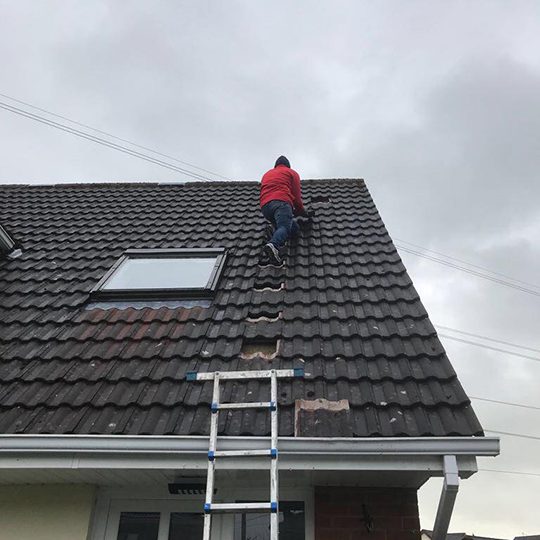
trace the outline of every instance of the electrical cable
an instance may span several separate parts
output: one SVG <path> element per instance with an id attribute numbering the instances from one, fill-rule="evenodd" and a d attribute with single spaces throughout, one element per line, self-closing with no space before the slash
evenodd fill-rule
<path id="1" fill-rule="evenodd" d="M 432 250 L 423 246 L 407 241 L 397 238 L 393 238 L 398 241 L 421 249 L 427 252 L 433 253 L 444 257 L 448 259 L 456 261 L 478 269 L 486 271 L 500 277 L 506 278 L 514 282 L 540 289 L 540 285 L 525 281 L 514 278 L 513 277 L 490 269 L 486 267 L 474 264 L 462 259 L 451 256 L 439 251 Z"/>
<path id="2" fill-rule="evenodd" d="M 530 351 L 540 353 L 540 349 L 515 344 L 511 342 L 500 340 L 477 334 L 445 326 L 436 324 L 434 324 L 435 327 L 465 335 L 469 336 L 474 337 L 496 343 L 507 345 L 516 348 Z"/>
<path id="3" fill-rule="evenodd" d="M 419 252 L 398 244 L 395 244 L 397 248 L 407 253 L 430 260 L 451 268 L 459 270 L 464 272 L 499 284 L 531 295 L 540 297 L 540 291 L 536 291 L 532 289 L 518 285 L 502 279 L 493 277 L 481 272 L 474 270 L 434 257 Z"/>
<path id="4" fill-rule="evenodd" d="M 530 439 L 535 440 L 540 440 L 540 436 L 531 435 L 502 431 L 488 429 L 484 429 L 485 432 L 492 433 L 500 435 L 510 436 L 514 437 Z"/>
<path id="5" fill-rule="evenodd" d="M 17 99 L 5 94 L 0 93 L 0 96 L 10 100 L 27 106 L 45 113 L 54 117 L 69 121 L 69 122 L 115 139 L 129 144 L 138 148 L 149 151 L 155 154 L 175 161 L 182 164 L 218 177 L 224 180 L 232 181 L 232 179 L 215 172 L 203 168 L 182 160 L 170 155 L 162 153 L 151 148 L 138 144 L 105 131 L 98 129 L 86 124 L 73 120 L 68 117 L 64 116 L 36 106 L 24 101 Z"/>
<path id="6" fill-rule="evenodd" d="M 174 165 L 134 150 L 129 149 L 123 146 L 106 140 L 101 138 L 70 127 L 18 108 L 0 101 L 0 108 L 42 123 L 63 131 L 73 134 L 77 136 L 122 152 L 169 169 L 189 176 L 197 180 L 206 181 L 212 181 L 212 180 L 199 174 Z"/>
<path id="7" fill-rule="evenodd" d="M 474 400 L 487 402 L 504 405 L 513 406 L 529 409 L 536 410 L 540 410 L 540 406 L 536 406 L 521 404 L 513 402 L 509 402 L 505 401 L 489 399 L 476 396 L 468 395 L 469 398 Z"/>
<path id="8" fill-rule="evenodd" d="M 540 473 L 523 471 L 500 470 L 496 469 L 489 469 L 479 468 L 478 471 L 481 472 L 491 472 L 495 473 L 514 474 L 520 475 L 535 476 L 539 476 L 540 478 Z"/>
<path id="9" fill-rule="evenodd" d="M 493 351 L 500 352 L 521 358 L 535 361 L 540 362 L 540 357 L 536 357 L 515 352 L 504 349 L 483 344 L 472 341 L 459 338 L 452 336 L 446 334 L 438 333 L 438 336 L 458 342 L 467 344 Z"/>

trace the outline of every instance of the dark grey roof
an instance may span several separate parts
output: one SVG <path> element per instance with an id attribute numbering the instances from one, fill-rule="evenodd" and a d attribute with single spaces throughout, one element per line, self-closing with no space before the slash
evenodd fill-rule
<path id="1" fill-rule="evenodd" d="M 163 184 L 92 184 L 41 186 L 0 186 L 0 217 L 23 247 L 20 258 L 0 261 L 0 433 L 30 433 L 204 434 L 208 431 L 211 385 L 183 381 L 186 371 L 305 367 L 307 378 L 280 384 L 280 435 L 293 435 L 296 399 L 348 400 L 351 409 L 340 412 L 339 422 L 329 413 L 306 422 L 301 435 L 354 436 L 421 436 L 482 435 L 482 429 L 362 180 L 304 181 L 304 196 L 307 202 L 321 196 L 331 197 L 330 205 L 318 207 L 315 222 L 291 247 L 285 268 L 258 267 L 258 252 L 264 240 L 264 222 L 258 210 L 258 182 Z M 101 309 L 89 303 L 89 292 L 126 248 L 182 248 L 187 247 L 226 247 L 229 254 L 223 277 L 210 307 L 161 307 Z M 231 435 L 263 435 L 270 431 L 266 412 L 240 411 L 222 417 L 220 432 Z M 281 348 L 275 360 L 239 358 L 244 338 L 281 339 Z M 234 401 L 258 399 L 268 392 L 265 384 L 226 384 L 223 398 Z M 248 323 L 246 317 L 279 312 L 283 315 L 277 322 Z M 276 292 L 254 289 L 283 282 L 286 287 Z"/>

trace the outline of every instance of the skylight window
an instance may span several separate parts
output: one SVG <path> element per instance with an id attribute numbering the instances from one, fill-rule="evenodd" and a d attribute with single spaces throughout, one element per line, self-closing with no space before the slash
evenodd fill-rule
<path id="1" fill-rule="evenodd" d="M 99 298 L 152 298 L 191 297 L 196 298 L 212 296 L 224 265 L 225 253 L 224 249 L 145 249 L 141 250 L 127 250 L 91 292 Z"/>

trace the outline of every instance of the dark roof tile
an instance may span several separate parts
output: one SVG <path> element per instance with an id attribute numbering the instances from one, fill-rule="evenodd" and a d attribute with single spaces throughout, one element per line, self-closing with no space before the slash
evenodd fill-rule
<path id="1" fill-rule="evenodd" d="M 258 184 L 253 182 L 180 184 L 109 184 L 46 186 L 0 186 L 0 217 L 23 247 L 22 257 L 0 262 L 0 433 L 208 434 L 212 383 L 186 383 L 185 372 L 305 367 L 306 379 L 280 382 L 280 434 L 294 435 L 296 400 L 347 400 L 351 409 L 337 415 L 324 410 L 302 414 L 302 436 L 414 436 L 479 435 L 483 432 L 420 300 L 362 180 L 329 180 L 304 182 L 304 197 L 329 196 L 330 204 L 318 205 L 314 224 L 291 245 L 285 268 L 258 266 L 258 253 L 265 236 L 264 220 L 258 211 Z M 131 307 L 103 309 L 89 302 L 89 292 L 126 248 L 225 247 L 230 254 L 211 307 Z M 265 411 L 233 411 L 220 416 L 220 433 L 232 435 L 268 435 L 269 421 Z M 268 384 L 253 381 L 224 384 L 222 398 L 233 401 L 270 399 Z M 240 352 L 245 339 L 280 340 L 279 355 L 273 360 L 241 358 Z M 248 321 L 260 317 L 273 318 L 277 320 Z"/>

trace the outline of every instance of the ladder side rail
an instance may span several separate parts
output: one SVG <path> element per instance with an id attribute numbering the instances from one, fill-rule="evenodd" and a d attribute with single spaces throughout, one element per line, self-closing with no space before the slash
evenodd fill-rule
<path id="1" fill-rule="evenodd" d="M 207 481 L 205 503 L 205 510 L 203 532 L 203 540 L 210 540 L 211 536 L 211 530 L 212 516 L 210 510 L 212 503 L 214 489 L 215 461 L 213 456 L 216 449 L 218 429 L 219 410 L 212 407 L 210 427 Z M 215 371 L 213 379 L 214 380 L 212 402 L 214 404 L 218 404 L 220 397 L 220 373 Z"/>
<path id="2" fill-rule="evenodd" d="M 275 505 L 270 516 L 270 536 L 271 540 L 278 540 L 279 534 L 279 499 L 278 468 L 278 426 L 277 389 L 277 379 L 278 375 L 276 370 L 272 370 L 271 379 L 271 401 L 275 405 L 271 410 L 271 450 L 274 454 L 271 459 L 270 470 L 270 498 L 272 506 Z"/>

